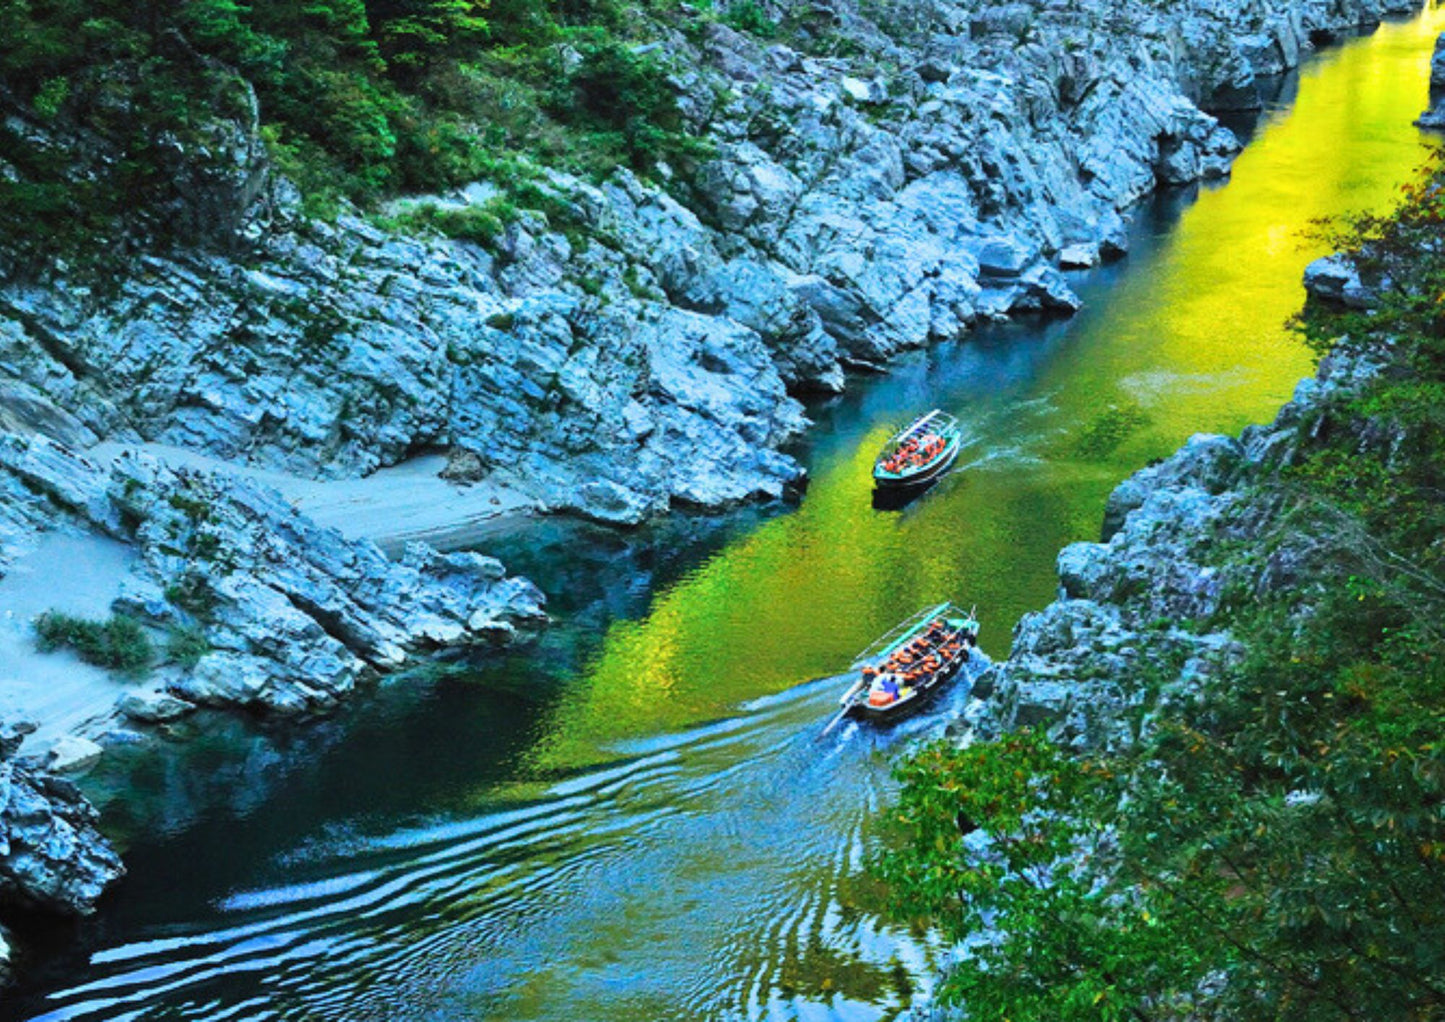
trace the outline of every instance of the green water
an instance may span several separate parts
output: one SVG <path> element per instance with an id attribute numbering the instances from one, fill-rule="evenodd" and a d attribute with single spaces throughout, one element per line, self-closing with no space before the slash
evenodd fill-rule
<path id="1" fill-rule="evenodd" d="M 1225 186 L 1162 196 L 1138 211 L 1129 259 L 1076 280 L 1087 307 L 1071 321 L 995 326 L 904 360 L 897 370 L 813 411 L 818 424 L 802 449 L 813 483 L 800 507 L 668 522 L 629 537 L 559 520 L 533 523 L 497 551 L 552 592 L 560 623 L 533 647 L 474 667 L 393 684 L 331 722 L 265 736 L 223 732 L 166 755 L 143 754 L 90 784 L 108 799 L 106 825 L 126 843 L 131 873 L 72 950 L 31 973 L 0 1019 L 548 1020 L 857 1019 L 896 1018 L 939 964 L 931 938 L 886 923 L 861 869 L 889 794 L 888 760 L 935 722 L 925 718 L 883 736 L 851 724 L 820 739 L 840 686 L 822 678 L 918 606 L 949 598 L 979 607 L 985 649 L 1003 655 L 1017 618 L 1053 598 L 1055 553 L 1070 540 L 1096 538 L 1106 493 L 1126 474 L 1198 431 L 1231 431 L 1271 417 L 1312 364 L 1283 322 L 1301 303 L 1300 271 L 1321 250 L 1301 236 L 1314 218 L 1361 208 L 1384 209 L 1424 156 L 1424 137 L 1409 124 L 1426 102 L 1427 55 L 1445 16 L 1434 11 L 1319 55 L 1300 73 L 1297 97 L 1266 115 Z M 869 499 L 872 456 L 892 430 L 933 405 L 959 416 L 968 439 L 958 470 L 903 512 L 874 511 Z"/>
<path id="2" fill-rule="evenodd" d="M 850 421 L 848 443 L 829 448 L 813 464 L 813 483 L 803 507 L 727 548 L 657 597 L 645 618 L 615 622 L 583 682 L 570 688 L 534 755 L 539 763 L 573 765 L 589 761 L 617 735 L 645 734 L 725 713 L 736 701 L 836 669 L 843 657 L 922 604 L 948 598 L 982 608 L 985 649 L 1002 656 L 1017 618 L 1049 601 L 1055 589 L 1054 554 L 1070 540 L 1097 539 L 1104 498 L 1123 477 L 1197 432 L 1236 432 L 1247 424 L 1269 420 L 1312 366 L 1310 356 L 1284 325 L 1302 302 L 1302 268 L 1327 250 L 1305 236 L 1313 220 L 1352 210 L 1385 208 L 1424 157 L 1424 135 L 1410 125 L 1428 98 L 1427 55 L 1445 16 L 1433 11 L 1408 24 L 1395 24 L 1313 59 L 1301 74 L 1295 103 L 1271 115 L 1239 159 L 1229 184 L 1209 189 L 1104 292 L 1086 292 L 1089 303 L 1036 372 L 1000 378 L 992 365 L 955 387 L 902 389 L 883 415 L 871 407 L 866 432 Z M 876 514 L 866 498 L 873 457 L 891 432 L 933 403 L 958 416 L 970 441 L 956 474 L 904 514 Z M 1015 344 L 1006 331 L 988 344 Z"/>

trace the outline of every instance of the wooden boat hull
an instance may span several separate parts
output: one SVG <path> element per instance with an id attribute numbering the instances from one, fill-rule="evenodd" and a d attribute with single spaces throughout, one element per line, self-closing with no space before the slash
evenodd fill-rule
<path id="1" fill-rule="evenodd" d="M 917 687 L 912 696 L 881 706 L 870 705 L 866 700 L 857 700 L 848 711 L 848 716 L 878 724 L 892 722 L 903 719 L 921 710 L 932 701 L 934 697 L 954 679 L 970 656 L 966 653 L 951 665 L 937 673 L 927 685 Z"/>
<path id="2" fill-rule="evenodd" d="M 848 716 L 880 724 L 906 716 L 926 705 L 934 694 L 958 674 L 977 648 L 978 622 L 972 611 L 966 613 L 948 601 L 912 614 L 854 658 L 855 682 L 839 699 L 842 709 L 834 722 Z M 920 667 L 937 663 L 937 668 L 928 674 Z M 894 698 L 881 701 L 886 694 Z"/>

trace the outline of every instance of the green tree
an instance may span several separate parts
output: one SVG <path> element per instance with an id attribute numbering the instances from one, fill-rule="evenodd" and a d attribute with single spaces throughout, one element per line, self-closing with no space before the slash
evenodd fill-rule
<path id="1" fill-rule="evenodd" d="M 910 757 L 899 769 L 902 791 L 894 819 L 906 840 L 901 850 L 879 856 L 874 867 L 890 885 L 900 915 L 930 920 L 946 938 L 969 947 L 940 990 L 944 1000 L 967 1005 L 972 1017 L 1060 1022 L 1160 1018 L 1149 1005 L 1162 998 L 1184 999 L 1201 974 L 1202 956 L 1179 932 L 1172 903 L 1148 887 L 1123 887 L 1111 881 L 1116 844 L 1112 808 L 1118 796 L 1117 778 L 1107 767 L 1075 760 L 1055 747 L 1041 734 L 1025 730 L 998 741 L 961 748 L 938 742 Z"/>
<path id="2" fill-rule="evenodd" d="M 369 7 L 379 31 L 383 52 L 394 67 L 410 70 L 440 56 L 474 54 L 488 37 L 489 26 L 485 16 L 487 4 L 484 0 L 371 0 Z"/>

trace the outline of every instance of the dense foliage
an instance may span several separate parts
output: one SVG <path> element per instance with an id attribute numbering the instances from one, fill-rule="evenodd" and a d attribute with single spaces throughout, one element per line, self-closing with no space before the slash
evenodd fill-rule
<path id="1" fill-rule="evenodd" d="M 521 161 L 599 174 L 624 164 L 648 174 L 662 161 L 684 162 L 701 150 L 682 120 L 663 53 L 640 44 L 675 5 L 668 0 L 405 0 L 7 0 L 0 8 L 0 105 L 22 116 L 0 131 L 0 236 L 104 238 L 136 210 L 161 211 L 148 226 L 153 235 L 166 229 L 165 204 L 178 190 L 177 154 L 215 145 L 217 119 L 247 120 L 247 82 L 255 89 L 266 146 L 279 167 L 300 186 L 315 213 L 327 213 L 342 196 L 363 204 L 398 192 L 434 190 L 505 170 Z M 46 130 L 27 132 L 25 120 Z M 106 151 L 86 154 L 93 142 Z"/>
<path id="2" fill-rule="evenodd" d="M 146 631 L 135 619 L 122 615 L 115 615 L 103 620 L 93 620 L 50 611 L 39 616 L 34 623 L 40 648 L 47 651 L 63 648 L 72 648 L 83 661 L 106 668 L 129 672 L 139 671 L 150 665 L 154 656 L 153 646 Z"/>
<path id="3" fill-rule="evenodd" d="M 1365 276 L 1383 285 L 1379 307 L 1371 313 L 1311 309 L 1300 326 L 1316 350 L 1382 362 L 1382 370 L 1299 426 L 1299 454 L 1287 468 L 1253 482 L 1252 502 L 1277 509 L 1262 548 L 1313 550 L 1313 579 L 1263 600 L 1234 600 L 1211 626 L 1229 628 L 1248 651 L 1209 685 L 1155 706 L 1141 738 L 1128 749 L 1080 758 L 1029 731 L 964 749 L 940 743 L 904 763 L 898 821 L 909 842 L 880 864 L 905 914 L 932 922 L 951 938 L 975 941 L 944 989 L 973 1018 L 1064 1022 L 1075 1019 L 1368 1020 L 1445 1018 L 1445 490 L 1445 177 L 1437 164 L 1392 217 L 1358 219 L 1336 233 L 1336 243 L 1361 251 Z M 1228 557 L 1264 559 L 1257 550 L 1232 550 Z"/>

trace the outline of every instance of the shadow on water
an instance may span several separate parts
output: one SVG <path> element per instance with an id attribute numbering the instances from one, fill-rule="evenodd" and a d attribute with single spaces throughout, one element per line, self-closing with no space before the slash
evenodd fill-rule
<path id="1" fill-rule="evenodd" d="M 1299 271 L 1316 252 L 1298 234 L 1314 218 L 1366 206 L 1380 208 L 1421 159 L 1421 136 L 1408 124 L 1424 105 L 1428 52 L 1445 16 L 1434 12 L 1319 56 L 1299 76 L 1293 105 L 1269 110 L 1226 186 L 1168 192 L 1136 211 L 1129 259 L 1073 278 L 1087 305 L 1073 320 L 1000 323 L 903 358 L 894 372 L 809 409 L 817 424 L 797 448 L 814 480 L 799 507 L 680 518 L 626 536 L 574 522 L 537 520 L 490 549 L 548 590 L 560 622 L 529 647 L 486 660 L 435 665 L 393 682 L 330 721 L 262 734 L 219 721 L 185 746 L 119 758 L 86 782 L 127 853 L 131 872 L 72 953 L 35 968 L 0 1008 L 1 1019 L 389 1020 L 883 1019 L 897 1016 L 932 972 L 931 938 L 884 923 L 862 862 L 877 845 L 876 812 L 890 795 L 889 757 L 958 708 L 966 686 L 950 690 L 935 711 L 881 733 L 850 722 L 820 741 L 844 683 L 824 676 L 916 607 L 947 597 L 980 605 L 985 649 L 1002 654 L 1014 621 L 1052 597 L 1057 548 L 1096 535 L 1104 498 L 1121 477 L 1200 429 L 1230 431 L 1270 416 L 1310 367 L 1309 355 L 1280 325 L 1299 304 Z M 874 454 L 896 428 L 935 405 L 959 417 L 969 443 L 956 470 L 900 512 L 874 510 L 868 499 Z"/>
<path id="2" fill-rule="evenodd" d="M 874 511 L 893 512 L 902 511 L 917 500 L 921 498 L 947 478 L 948 472 L 921 483 L 904 487 L 874 487 L 871 497 L 871 505 Z"/>

